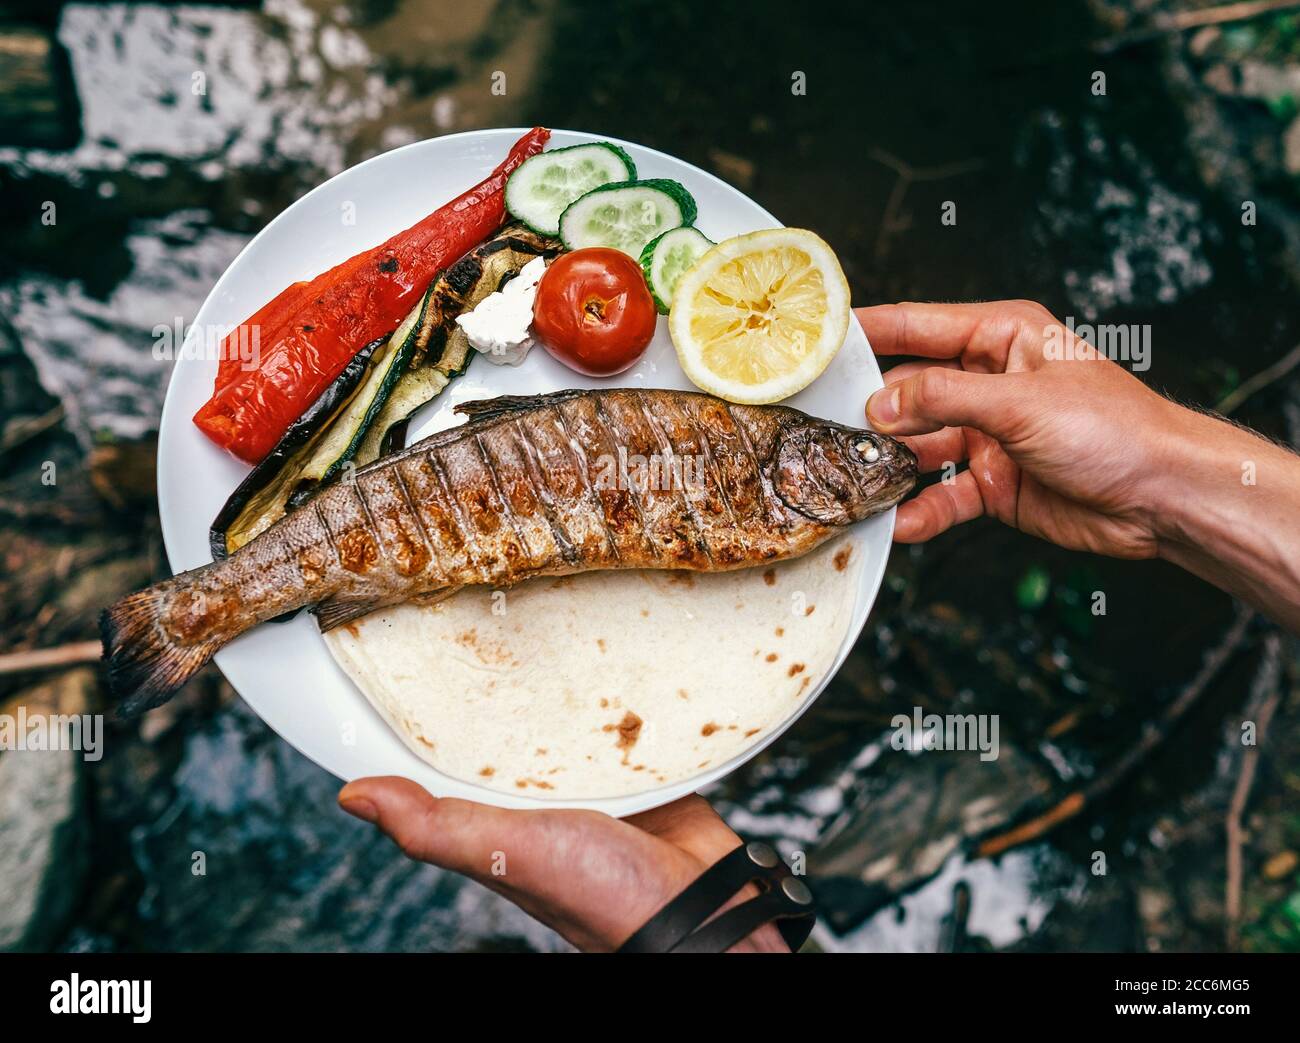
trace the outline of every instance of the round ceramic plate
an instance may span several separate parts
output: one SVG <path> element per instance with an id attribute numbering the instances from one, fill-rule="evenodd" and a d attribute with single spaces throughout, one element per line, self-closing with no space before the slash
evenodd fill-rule
<path id="1" fill-rule="evenodd" d="M 444 774 L 419 759 L 385 723 L 330 657 L 313 616 L 305 611 L 289 623 L 263 625 L 219 651 L 215 661 L 238 692 L 271 728 L 306 756 L 342 779 L 387 774 L 408 776 L 439 796 L 455 796 L 511 807 L 583 806 L 623 816 L 671 801 L 728 774 L 780 736 L 812 703 L 841 665 L 867 618 L 886 567 L 894 521 L 893 510 L 860 524 L 856 530 L 865 558 L 855 609 L 833 666 L 790 718 L 742 754 L 695 777 L 632 795 L 570 802 L 496 792 Z M 501 160 L 524 129 L 500 129 L 457 134 L 411 144 L 363 162 L 316 188 L 279 215 L 243 250 L 215 286 L 192 324 L 200 331 L 237 326 L 287 284 L 312 276 L 404 229 L 485 177 Z M 163 534 L 171 567 L 179 572 L 209 563 L 208 525 L 249 468 L 208 441 L 190 420 L 210 395 L 216 372 L 215 358 L 179 357 L 161 414 L 158 489 Z M 634 368 L 605 380 L 583 378 L 536 349 L 518 368 L 476 362 L 411 424 L 411 441 L 460 422 L 451 409 L 460 402 L 506 394 L 534 394 L 572 387 L 626 386 L 693 390 L 679 366 L 662 316 L 648 352 Z M 699 229 L 714 241 L 781 223 L 745 195 L 706 172 L 660 152 L 621 140 L 643 177 L 670 177 L 683 183 L 699 203 Z M 824 375 L 786 404 L 818 416 L 861 427 L 865 400 L 883 381 L 861 327 L 851 321 L 846 342 Z M 582 132 L 553 131 L 549 149 L 601 139 Z"/>

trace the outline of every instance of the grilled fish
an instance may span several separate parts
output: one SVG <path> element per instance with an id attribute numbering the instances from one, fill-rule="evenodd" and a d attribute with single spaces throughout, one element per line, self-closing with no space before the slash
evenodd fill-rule
<path id="1" fill-rule="evenodd" d="M 469 585 L 505 587 L 531 577 L 620 568 L 714 571 L 746 568 L 807 553 L 843 527 L 898 504 L 917 479 L 916 459 L 905 446 L 881 434 L 839 426 L 782 406 L 735 406 L 707 395 L 665 390 L 610 389 L 482 400 L 457 407 L 469 420 L 356 471 L 353 479 L 330 486 L 224 560 L 190 571 L 126 597 L 102 613 L 101 630 L 110 688 L 126 716 L 163 703 L 224 644 L 263 621 L 312 605 L 324 631 L 380 608 L 415 599 L 436 600 Z"/>

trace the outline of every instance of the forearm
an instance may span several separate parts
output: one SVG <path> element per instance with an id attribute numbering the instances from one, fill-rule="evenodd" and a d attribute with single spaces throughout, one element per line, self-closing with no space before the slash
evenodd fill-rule
<path id="1" fill-rule="evenodd" d="M 1184 410 L 1178 429 L 1172 436 L 1164 474 L 1160 477 L 1154 504 L 1161 556 L 1249 603 L 1290 630 L 1300 634 L 1300 456 L 1223 421 Z"/>

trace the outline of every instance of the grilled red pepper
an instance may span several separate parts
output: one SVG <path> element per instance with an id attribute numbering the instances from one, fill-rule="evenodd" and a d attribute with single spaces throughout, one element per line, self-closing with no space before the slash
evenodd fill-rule
<path id="1" fill-rule="evenodd" d="M 311 282 L 294 282 L 228 335 L 221 343 L 218 355 L 218 372 L 214 386 L 214 394 L 238 377 L 241 372 L 256 366 L 256 358 L 252 351 L 253 337 L 270 337 L 279 332 L 295 312 L 311 287 Z"/>
<path id="2" fill-rule="evenodd" d="M 290 287 L 252 317 L 272 323 L 284 318 L 278 330 L 262 331 L 254 368 L 245 370 L 242 360 L 225 360 L 229 379 L 194 416 L 194 422 L 211 440 L 249 463 L 260 462 L 292 423 L 340 373 L 359 348 L 396 327 L 439 271 L 497 229 L 504 219 L 504 188 L 507 177 L 523 160 L 541 151 L 550 134 L 545 128 L 535 128 L 515 143 L 506 159 L 486 180 L 383 244 L 338 265 L 303 288 Z"/>

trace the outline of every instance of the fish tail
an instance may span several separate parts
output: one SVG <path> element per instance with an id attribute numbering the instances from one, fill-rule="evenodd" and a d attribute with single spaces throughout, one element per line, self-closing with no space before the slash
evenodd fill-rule
<path id="1" fill-rule="evenodd" d="M 166 702 L 202 667 L 229 638 L 225 636 L 208 638 L 192 644 L 180 644 L 160 624 L 171 584 L 162 583 L 126 596 L 101 613 L 99 623 L 108 688 L 120 717 L 131 717 Z"/>

